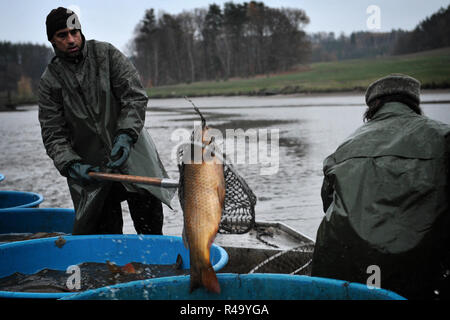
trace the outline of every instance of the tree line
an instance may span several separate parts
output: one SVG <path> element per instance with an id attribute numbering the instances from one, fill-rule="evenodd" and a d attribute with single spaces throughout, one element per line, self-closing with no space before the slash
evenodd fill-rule
<path id="1" fill-rule="evenodd" d="M 332 32 L 320 32 L 311 34 L 308 36 L 311 43 L 311 62 L 330 61 L 381 56 L 394 54 L 396 45 L 399 40 L 406 32 L 402 30 L 393 30 L 390 32 L 378 33 L 361 31 L 352 33 L 348 36 L 342 34 L 338 37 Z"/>
<path id="2" fill-rule="evenodd" d="M 37 45 L 29 43 L 24 43 L 14 44 L 10 42 L 0 42 L 0 105 L 5 105 L 12 104 L 13 100 L 27 100 L 32 99 L 37 91 L 40 78 L 48 63 L 54 54 L 52 49 L 44 45 Z"/>
<path id="3" fill-rule="evenodd" d="M 137 26 L 132 48 L 134 61 L 148 87 L 162 85 L 203 80 L 226 80 L 232 77 L 249 77 L 254 75 L 285 71 L 298 64 L 307 62 L 309 51 L 309 42 L 303 28 L 310 21 L 304 10 L 284 8 L 280 9 L 267 7 L 263 2 L 252 1 L 239 4 L 228 2 L 222 7 L 212 3 L 208 9 L 195 9 L 174 15 L 162 12 L 157 18 L 153 9 L 146 10 L 144 17 Z"/>
<path id="4" fill-rule="evenodd" d="M 442 8 L 432 15 L 419 23 L 413 31 L 404 33 L 396 44 L 394 52 L 396 54 L 414 53 L 415 52 L 423 51 L 450 46 L 450 4 L 446 9 Z"/>
<path id="5" fill-rule="evenodd" d="M 308 38 L 311 43 L 311 62 L 340 60 L 347 59 L 394 55 L 412 53 L 450 46 L 450 5 L 446 8 L 441 8 L 435 13 L 421 21 L 412 31 L 407 31 L 399 29 L 388 32 L 353 32 L 348 36 L 344 34 L 337 36 L 332 32 L 322 32 L 309 34 Z"/>
<path id="6" fill-rule="evenodd" d="M 206 9 L 196 9 L 173 15 L 161 12 L 157 17 L 153 9 L 146 10 L 143 19 L 137 24 L 135 34 L 132 40 L 132 60 L 140 73 L 146 87 L 204 80 L 226 80 L 233 77 L 248 77 L 286 71 L 298 65 L 311 62 L 350 59 L 410 53 L 450 46 L 450 5 L 446 8 L 442 8 L 422 21 L 412 31 L 396 30 L 389 32 L 353 32 L 349 36 L 342 34 L 337 36 L 333 33 L 321 33 L 305 34 L 304 28 L 310 21 L 305 12 L 299 9 L 273 8 L 268 7 L 262 2 L 251 1 L 238 4 L 231 2 L 225 3 L 223 8 L 213 3 Z M 40 77 L 54 54 L 52 47 L 27 43 L 0 42 L 0 105 L 11 104 L 13 100 L 35 100 Z"/>

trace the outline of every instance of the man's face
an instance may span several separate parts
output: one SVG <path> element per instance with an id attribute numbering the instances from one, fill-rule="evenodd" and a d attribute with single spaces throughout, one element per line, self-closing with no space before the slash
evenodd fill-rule
<path id="1" fill-rule="evenodd" d="M 78 55 L 81 49 L 82 43 L 82 39 L 80 30 L 74 29 L 65 28 L 57 31 L 53 37 L 51 42 L 55 45 L 58 50 L 67 54 L 70 56 L 74 56 Z"/>

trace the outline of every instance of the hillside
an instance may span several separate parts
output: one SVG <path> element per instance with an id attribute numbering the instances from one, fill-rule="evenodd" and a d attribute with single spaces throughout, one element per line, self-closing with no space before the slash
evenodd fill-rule
<path id="1" fill-rule="evenodd" d="M 439 49 L 419 53 L 376 58 L 356 59 L 332 62 L 313 63 L 307 67 L 299 67 L 299 71 L 295 71 L 278 75 L 262 76 L 244 79 L 231 79 L 227 81 L 212 81 L 156 87 L 148 89 L 149 97 L 154 98 L 191 96 L 226 95 L 256 95 L 316 92 L 327 92 L 365 90 L 368 85 L 375 80 L 390 73 L 404 73 L 419 79 L 422 83 L 422 88 L 450 88 L 450 47 Z"/>

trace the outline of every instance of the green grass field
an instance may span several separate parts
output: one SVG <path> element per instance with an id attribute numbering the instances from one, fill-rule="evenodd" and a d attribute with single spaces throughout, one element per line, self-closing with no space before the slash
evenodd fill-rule
<path id="1" fill-rule="evenodd" d="M 183 84 L 168 86 L 155 87 L 148 90 L 149 97 L 153 98 L 191 96 L 226 95 L 257 95 L 284 93 L 321 92 L 353 91 L 357 90 L 364 91 L 371 82 L 390 73 L 403 73 L 414 77 L 422 82 L 422 88 L 450 88 L 450 48 L 445 48 L 424 52 L 405 55 L 363 59 L 357 59 L 332 62 L 313 63 L 304 71 L 268 76 L 262 76 L 245 79 L 232 79 L 225 81 L 196 82 L 191 84 Z"/>

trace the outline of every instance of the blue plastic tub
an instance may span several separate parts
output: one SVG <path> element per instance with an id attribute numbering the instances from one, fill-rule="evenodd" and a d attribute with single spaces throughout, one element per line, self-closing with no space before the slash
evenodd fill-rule
<path id="1" fill-rule="evenodd" d="M 369 289 L 366 285 L 325 278 L 279 274 L 218 274 L 221 290 L 220 294 L 209 293 L 205 289 L 201 288 L 189 293 L 189 276 L 170 277 L 137 281 L 106 287 L 65 296 L 63 300 L 108 300 L 112 299 L 135 300 L 147 299 L 154 300 L 262 300 L 404 300 L 404 298 L 393 292 L 381 289 Z"/>
<path id="2" fill-rule="evenodd" d="M 69 266 L 80 264 L 84 262 L 104 262 L 108 260 L 118 265 L 124 265 L 131 262 L 137 262 L 149 264 L 174 264 L 179 253 L 183 260 L 182 269 L 190 269 L 189 251 L 184 246 L 181 237 L 149 235 L 89 235 L 87 236 L 64 236 L 65 244 L 60 248 L 56 244 L 57 237 L 24 241 L 0 245 L 0 277 L 5 277 L 17 272 L 32 274 L 46 268 L 66 271 Z M 0 291 L 0 298 L 61 298 L 74 293 L 36 293 Z M 224 267 L 228 261 L 228 255 L 223 248 L 213 244 L 211 248 L 211 261 L 213 268 L 217 271 Z"/>
<path id="3" fill-rule="evenodd" d="M 3 209 L 0 213 L 0 234 L 19 233 L 55 232 L 68 233 L 72 233 L 75 216 L 75 212 L 74 209 L 55 208 L 11 208 L 7 209 Z"/>
<path id="4" fill-rule="evenodd" d="M 6 209 L 13 208 L 34 208 L 38 207 L 40 203 L 44 200 L 43 195 L 31 192 L 15 191 L 5 191 L 1 190 L 0 193 L 0 212 Z"/>

